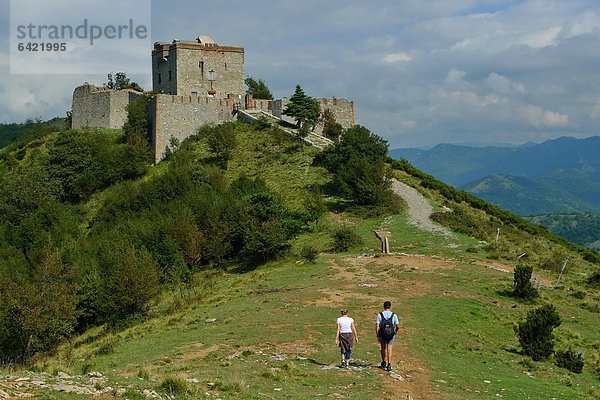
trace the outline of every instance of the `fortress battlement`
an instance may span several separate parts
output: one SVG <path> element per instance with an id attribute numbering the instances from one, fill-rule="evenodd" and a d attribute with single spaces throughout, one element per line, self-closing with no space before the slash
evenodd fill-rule
<path id="1" fill-rule="evenodd" d="M 148 107 L 151 139 L 156 163 L 164 157 L 172 139 L 182 141 L 195 134 L 200 126 L 209 123 L 218 124 L 235 120 L 236 110 L 263 111 L 290 122 L 294 121 L 282 113 L 290 99 L 267 100 L 253 99 L 251 95 L 246 95 L 245 82 L 244 47 L 217 44 L 208 36 L 199 36 L 195 41 L 175 40 L 171 42 L 155 42 L 151 53 L 152 67 L 152 89 L 156 94 L 149 100 Z M 136 100 L 142 94 L 132 90 L 111 90 L 84 83 L 73 91 L 72 128 L 90 127 L 121 128 L 127 120 L 126 106 Z M 322 110 L 330 109 L 338 123 L 347 128 L 355 125 L 354 105 L 351 100 L 340 98 L 315 98 Z M 317 127 L 316 132 L 320 131 L 323 127 Z"/>

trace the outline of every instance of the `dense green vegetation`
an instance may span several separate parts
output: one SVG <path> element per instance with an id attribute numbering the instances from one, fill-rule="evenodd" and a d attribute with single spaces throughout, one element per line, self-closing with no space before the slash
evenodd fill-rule
<path id="1" fill-rule="evenodd" d="M 529 216 L 524 218 L 532 223 L 546 226 L 551 233 L 564 238 L 579 245 L 597 250 L 600 250 L 600 215 L 592 213 L 574 213 L 572 214 L 550 214 Z"/>
<path id="2" fill-rule="evenodd" d="M 508 210 L 520 216 L 537 214 L 554 213 L 558 212 L 567 213 L 581 211 L 591 211 L 596 212 L 600 211 L 600 205 L 595 205 L 564 189 L 567 186 L 561 186 L 539 180 L 535 180 L 521 177 L 502 175 L 490 175 L 460 187 L 465 191 L 494 204 L 498 205 L 500 208 Z"/>
<path id="3" fill-rule="evenodd" d="M 292 210 L 259 178 L 241 176 L 229 183 L 209 159 L 206 163 L 196 163 L 185 150 L 174 154 L 163 173 L 138 182 L 133 181 L 147 173 L 149 165 L 146 149 L 127 143 L 124 135 L 96 130 L 70 130 L 51 135 L 39 151 L 30 151 L 22 162 L 5 170 L 1 177 L 0 207 L 1 239 L 0 251 L 4 260 L 0 268 L 0 278 L 7 289 L 2 291 L 0 305 L 0 352 L 4 361 L 23 361 L 36 352 L 49 349 L 61 338 L 92 325 L 107 323 L 116 324 L 144 313 L 149 301 L 166 288 L 190 287 L 194 274 L 204 268 L 225 268 L 233 261 L 253 265 L 278 256 L 289 248 L 288 240 L 306 228 L 309 222 L 319 217 L 318 210 Z M 110 186 L 111 190 L 103 194 L 103 202 L 90 215 L 85 206 L 95 193 Z M 213 128 L 216 132 L 235 129 L 234 125 Z"/>
<path id="4" fill-rule="evenodd" d="M 334 174 L 336 182 L 341 192 L 359 205 L 380 206 L 392 206 L 398 201 L 391 191 L 391 174 L 385 162 L 388 149 L 387 141 L 372 133 L 367 128 L 360 126 L 355 126 L 346 130 L 343 134 L 340 141 L 326 149 L 315 158 L 315 164 L 321 165 Z"/>
<path id="5" fill-rule="evenodd" d="M 431 385 L 440 398 L 469 398 L 473 393 L 500 394 L 505 398 L 594 398 L 600 366 L 597 330 L 599 271 L 585 259 L 588 254 L 509 213 L 425 175 L 406 163 L 387 160 L 387 143 L 361 126 L 345 131 L 336 145 L 321 153 L 268 126 L 228 124 L 204 127 L 161 163 L 151 167 L 146 147 L 119 130 L 68 130 L 47 134 L 10 151 L 0 162 L 0 287 L 0 351 L 4 362 L 30 359 L 29 369 L 75 375 L 101 370 L 108 378 L 97 387 L 127 387 L 125 394 L 105 394 L 137 399 L 145 389 L 189 399 L 217 396 L 221 398 L 264 398 L 264 393 L 300 398 L 341 395 L 364 400 L 379 395 L 398 398 L 396 390 Z M 405 386 L 371 366 L 378 362 L 378 344 L 371 336 L 373 317 L 386 299 L 391 299 L 402 323 L 401 363 L 393 363 L 399 375 L 416 379 Z M 387 203 L 391 176 L 413 186 L 429 198 L 437 211 L 435 218 L 456 229 L 451 237 L 425 232 L 409 224 L 396 203 Z M 332 346 L 333 322 L 341 305 L 352 310 L 361 339 L 352 369 L 343 373 L 332 367 L 340 352 Z M 522 252 L 528 255 L 518 260 L 534 266 L 536 278 L 554 281 L 565 256 L 572 257 L 558 289 L 541 288 L 538 296 L 515 296 L 516 282 L 520 289 L 530 289 L 531 267 L 512 274 L 485 267 L 496 259 L 513 266 Z M 373 229 L 390 230 L 390 249 L 411 255 L 371 257 L 380 247 Z M 554 313 L 544 322 L 527 314 L 545 304 L 553 304 L 561 323 L 546 336 L 548 326 L 557 325 Z M 522 355 L 539 348 L 548 360 L 536 362 Z M 71 395 L 48 392 L 47 397 L 65 399 Z M 376 170 L 356 168 L 352 165 L 378 165 Z M 500 240 L 495 243 L 496 227 L 501 227 Z"/>
<path id="6" fill-rule="evenodd" d="M 4 159 L 10 151 L 23 147 L 36 138 L 42 137 L 53 131 L 62 129 L 65 125 L 65 118 L 59 118 L 57 117 L 45 122 L 41 120 L 28 120 L 23 123 L 0 124 L 0 159 Z M 14 156 L 18 158 L 20 153 Z"/>

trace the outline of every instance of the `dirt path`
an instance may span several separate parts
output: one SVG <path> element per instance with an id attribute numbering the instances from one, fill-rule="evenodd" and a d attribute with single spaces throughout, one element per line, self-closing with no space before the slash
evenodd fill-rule
<path id="1" fill-rule="evenodd" d="M 447 229 L 439 225 L 434 224 L 430 219 L 433 209 L 428 200 L 415 189 L 395 179 L 392 182 L 392 190 L 406 201 L 408 206 L 408 220 L 410 224 L 426 231 L 443 235 L 449 237 L 453 237 L 453 234 Z"/>
<path id="2" fill-rule="evenodd" d="M 367 346 L 374 364 L 379 360 L 379 347 L 373 337 L 373 332 L 376 307 L 381 305 L 386 299 L 397 305 L 392 309 L 402 316 L 402 320 L 411 320 L 411 310 L 402 304 L 402 298 L 426 296 L 430 291 L 432 286 L 423 280 L 410 281 L 410 285 L 395 278 L 391 271 L 398 268 L 436 269 L 449 267 L 445 261 L 421 258 L 395 256 L 391 257 L 371 258 L 365 257 L 334 259 L 330 261 L 335 271 L 333 278 L 336 282 L 335 289 L 329 288 L 323 290 L 324 297 L 314 303 L 319 306 L 343 304 L 344 299 L 361 299 L 368 305 L 364 309 L 356 310 L 353 315 L 359 327 L 359 334 L 367 344 L 360 344 L 363 353 Z M 414 328 L 403 326 L 398 336 L 394 349 L 392 364 L 394 369 L 390 373 L 376 369 L 382 381 L 382 386 L 393 399 L 437 399 L 436 394 L 429 383 L 430 377 L 427 367 L 412 355 L 410 338 L 418 335 Z"/>

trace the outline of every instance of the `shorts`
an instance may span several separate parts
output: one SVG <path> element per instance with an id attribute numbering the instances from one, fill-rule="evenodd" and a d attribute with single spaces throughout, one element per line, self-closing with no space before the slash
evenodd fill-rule
<path id="1" fill-rule="evenodd" d="M 395 340 L 395 334 L 394 336 L 391 340 L 387 341 L 382 338 L 380 338 L 381 340 L 381 344 L 393 345 Z"/>

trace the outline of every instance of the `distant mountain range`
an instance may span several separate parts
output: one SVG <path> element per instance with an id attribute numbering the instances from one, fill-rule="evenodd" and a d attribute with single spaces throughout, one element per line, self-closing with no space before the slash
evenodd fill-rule
<path id="1" fill-rule="evenodd" d="M 397 159 L 404 158 L 416 167 L 454 186 L 521 215 L 539 214 L 544 213 L 600 212 L 600 135 L 584 139 L 563 137 L 538 144 L 507 148 L 501 147 L 488 147 L 480 148 L 447 144 L 441 144 L 429 150 L 405 148 L 390 150 L 390 156 Z"/>
<path id="2" fill-rule="evenodd" d="M 563 137 L 538 144 L 529 143 L 516 147 L 476 147 L 447 144 L 441 144 L 428 150 L 410 148 L 390 150 L 390 156 L 397 159 L 404 158 L 419 169 L 445 182 L 510 211 L 527 218 L 531 222 L 547 226 L 552 233 L 589 248 L 600 249 L 600 135 L 584 139 Z"/>

